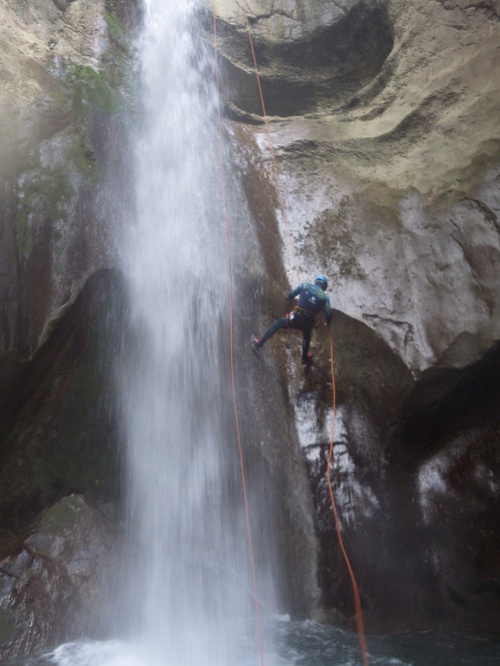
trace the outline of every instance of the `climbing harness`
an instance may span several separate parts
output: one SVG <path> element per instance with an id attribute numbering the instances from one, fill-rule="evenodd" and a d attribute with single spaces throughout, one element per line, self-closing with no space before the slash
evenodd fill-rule
<path id="1" fill-rule="evenodd" d="M 295 305 L 292 310 L 291 315 L 292 317 L 296 314 L 300 314 L 302 316 L 312 318 L 316 315 L 314 313 L 303 308 L 297 305 Z"/>

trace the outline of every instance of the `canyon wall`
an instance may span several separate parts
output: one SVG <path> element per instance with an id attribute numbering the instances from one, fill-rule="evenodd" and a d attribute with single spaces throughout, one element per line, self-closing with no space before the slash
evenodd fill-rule
<path id="1" fill-rule="evenodd" d="M 332 480 L 344 540 L 357 578 L 368 631 L 425 629 L 443 625 L 499 633 L 499 383 L 500 123 L 499 3 L 494 1 L 354 0 L 303 2 L 248 0 L 245 15 L 239 2 L 217 2 L 217 54 L 221 65 L 225 134 L 238 184 L 235 196 L 245 214 L 230 221 L 236 284 L 235 359 L 251 493 L 264 484 L 274 489 L 274 517 L 255 517 L 274 528 L 275 543 L 258 545 L 257 560 L 273 555 L 273 569 L 284 612 L 353 627 L 352 590 L 334 526 L 324 473 L 334 425 Z M 118 241 L 133 207 L 127 135 L 136 110 L 133 35 L 140 21 L 140 8 L 131 0 L 1 1 L 0 202 L 0 635 L 2 656 L 27 653 L 79 633 L 101 632 L 120 540 L 120 413 L 113 396 L 114 369 L 127 345 L 127 304 Z M 288 288 L 320 272 L 330 280 L 334 377 L 330 374 L 330 336 L 323 326 L 313 332 L 314 366 L 305 372 L 299 362 L 300 340 L 293 334 L 277 334 L 256 357 L 248 341 L 288 308 Z M 212 4 L 200 10 L 197 36 L 213 45 Z M 252 37 L 266 111 L 264 119 L 248 29 Z M 79 552 L 87 563 L 82 579 L 74 570 Z"/>
<path id="2" fill-rule="evenodd" d="M 274 227 L 280 231 L 287 281 L 270 271 L 261 291 L 283 294 L 281 300 L 260 299 L 262 311 L 257 327 L 260 331 L 289 307 L 283 298 L 290 287 L 319 273 L 328 275 L 334 315 L 332 327 L 336 397 L 332 481 L 339 508 L 342 533 L 358 580 L 368 629 L 416 629 L 439 625 L 472 627 L 480 631 L 497 632 L 499 604 L 497 580 L 500 543 L 493 527 L 499 518 L 499 317 L 500 103 L 499 2 L 346 1 L 342 2 L 289 3 L 279 2 L 218 3 L 217 50 L 224 67 L 226 114 L 237 129 L 244 174 L 259 170 L 261 189 L 246 183 L 257 219 L 270 205 L 274 211 Z M 305 376 L 298 365 L 300 340 L 278 334 L 263 351 L 288 372 L 286 383 L 314 499 L 320 593 L 318 616 L 338 622 L 353 616 L 352 592 L 334 528 L 325 475 L 331 430 L 333 393 L 328 335 L 320 328 L 315 335 L 313 368 Z"/>

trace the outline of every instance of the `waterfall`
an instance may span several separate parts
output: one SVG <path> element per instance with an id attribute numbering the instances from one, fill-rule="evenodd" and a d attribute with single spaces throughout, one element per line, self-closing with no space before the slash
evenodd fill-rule
<path id="1" fill-rule="evenodd" d="M 242 637 L 253 633 L 255 620 L 241 488 L 238 484 L 235 437 L 228 367 L 228 274 L 221 200 L 216 94 L 213 55 L 191 29 L 197 2 L 170 0 L 148 0 L 140 50 L 142 74 L 142 115 L 136 143 L 136 216 L 126 254 L 126 271 L 130 286 L 130 304 L 135 343 L 123 372 L 125 433 L 127 444 L 127 484 L 129 535 L 127 548 L 129 572 L 122 603 L 128 634 L 142 645 L 148 664 L 201 665 L 235 665 Z"/>

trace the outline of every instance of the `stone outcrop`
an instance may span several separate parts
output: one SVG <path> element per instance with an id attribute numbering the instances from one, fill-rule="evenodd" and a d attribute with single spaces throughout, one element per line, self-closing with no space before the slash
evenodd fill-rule
<path id="1" fill-rule="evenodd" d="M 495 293 L 498 282 L 498 156 L 499 152 L 498 19 L 494 3 L 439 3 L 358 1 L 317 4 L 307 10 L 291 2 L 284 11 L 268 3 L 248 4 L 247 15 L 253 36 L 270 128 L 271 141 L 278 158 L 281 183 L 300 276 L 326 270 L 335 283 L 335 305 L 344 312 L 364 321 L 381 334 L 412 368 L 419 371 L 435 361 L 463 330 L 491 343 L 499 334 L 498 300 Z M 261 123 L 254 131 L 265 155 L 268 149 L 265 129 L 257 116 L 262 114 L 244 15 L 235 4 L 221 5 L 220 52 L 227 65 L 229 112 Z M 288 107 L 287 114 L 272 106 L 293 97 L 293 90 L 307 108 Z M 243 86 L 240 94 L 239 80 L 243 75 L 253 82 Z M 305 94 L 299 81 L 307 81 L 312 88 Z M 291 279 L 296 281 L 295 266 L 289 265 Z M 358 65 L 365 78 L 353 74 Z M 347 82 L 345 91 L 336 79 Z"/>
<path id="2" fill-rule="evenodd" d="M 56 645 L 71 636 L 81 637 L 100 630 L 113 576 L 112 555 L 116 550 L 118 539 L 111 518 L 88 504 L 81 495 L 72 495 L 62 499 L 44 512 L 33 526 L 18 554 L 2 561 L 0 568 L 2 647 L 2 658 L 18 657 L 49 645 Z"/>
<path id="3" fill-rule="evenodd" d="M 73 305 L 58 321 L 46 342 L 18 376 L 2 406 L 2 428 L 0 432 L 0 609 L 0 657 L 24 655 L 47 645 L 97 630 L 111 586 L 111 573 L 117 566 L 115 543 L 119 533 L 111 526 L 117 522 L 120 489 L 119 416 L 114 393 L 115 374 L 120 361 L 124 315 L 123 284 L 116 272 L 102 271 L 90 277 Z M 55 524 L 45 553 L 45 537 L 32 536 L 46 530 L 61 510 L 66 518 L 63 525 Z M 67 499 L 69 493 L 78 493 L 78 499 Z M 47 519 L 39 517 L 51 506 Z M 103 507 L 109 515 L 104 521 Z"/>
<path id="4" fill-rule="evenodd" d="M 14 533 L 24 530 L 41 510 L 69 491 L 78 491 L 97 501 L 109 501 L 118 494 L 118 478 L 109 475 L 118 471 L 117 449 L 118 416 L 113 393 L 115 363 L 119 363 L 123 321 L 123 286 L 114 272 L 105 271 L 90 277 L 73 306 L 57 323 L 47 342 L 17 377 L 9 394 L 2 402 L 2 436 L 0 480 L 0 520 L 3 532 Z"/>

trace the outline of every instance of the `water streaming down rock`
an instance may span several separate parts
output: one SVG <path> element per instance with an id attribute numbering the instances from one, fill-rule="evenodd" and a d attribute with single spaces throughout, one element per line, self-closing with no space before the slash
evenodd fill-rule
<path id="1" fill-rule="evenodd" d="M 228 383 L 228 280 L 220 190 L 215 81 L 212 56 L 192 34 L 190 27 L 197 3 L 151 0 L 146 3 L 145 25 L 141 48 L 143 87 L 143 119 L 137 142 L 137 222 L 133 229 L 127 256 L 135 346 L 127 364 L 124 380 L 124 403 L 128 464 L 128 497 L 130 522 L 129 557 L 130 577 L 123 606 L 128 629 L 144 645 L 149 663 L 163 663 L 167 653 L 172 664 L 233 664 L 239 637 L 246 634 L 254 618 L 241 490 L 236 484 L 235 435 Z"/>

